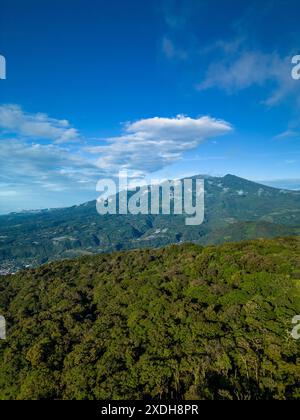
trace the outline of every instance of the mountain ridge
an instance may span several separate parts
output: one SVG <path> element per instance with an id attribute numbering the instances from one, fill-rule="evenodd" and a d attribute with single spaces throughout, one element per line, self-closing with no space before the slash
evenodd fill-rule
<path id="1" fill-rule="evenodd" d="M 238 180 L 259 186 L 267 189 L 281 191 L 285 191 L 293 193 L 300 194 L 300 190 L 294 190 L 286 188 L 281 188 L 268 185 L 262 182 L 249 180 L 245 178 L 240 177 L 233 174 L 226 174 L 226 175 L 218 177 L 213 176 L 209 175 L 195 175 L 185 178 L 188 179 L 200 179 L 209 180 L 213 179 L 226 180 Z M 20 215 L 32 215 L 50 212 L 70 209 L 72 208 L 76 208 L 96 203 L 96 199 L 74 205 L 59 207 L 53 207 L 47 208 L 22 210 L 3 214 L 0 214 L 0 218 L 13 215 L 13 216 Z M 182 177 L 177 179 L 182 180 Z"/>
<path id="2" fill-rule="evenodd" d="M 270 238 L 280 236 L 296 236 L 300 234 L 300 192 L 278 189 L 244 179 L 233 175 L 229 174 L 223 177 L 205 176 L 205 221 L 201 226 L 189 227 L 185 225 L 185 216 L 144 215 L 136 216 L 109 215 L 101 216 L 97 213 L 95 200 L 71 207 L 46 211 L 12 214 L 0 217 L 0 274 L 14 272 L 27 266 L 34 267 L 50 261 L 75 257 L 84 254 L 94 254 L 138 248 L 158 248 L 174 243 L 192 242 L 202 245 L 206 245 L 260 238 Z M 189 178 L 204 178 L 204 176 L 198 175 Z"/>

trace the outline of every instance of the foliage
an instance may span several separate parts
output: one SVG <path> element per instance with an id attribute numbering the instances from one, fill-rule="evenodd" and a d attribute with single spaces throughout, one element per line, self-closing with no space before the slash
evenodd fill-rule
<path id="1" fill-rule="evenodd" d="M 263 240 L 205 248 L 195 245 L 172 246 L 157 250 L 144 250 L 95 256 L 86 256 L 76 260 L 57 262 L 10 276 L 2 277 L 0 285 L 0 313 L 6 317 L 8 325 L 8 340 L 0 343 L 0 399 L 190 399 L 220 399 L 231 400 L 262 399 L 300 399 L 300 342 L 291 338 L 292 318 L 300 313 L 300 238 L 274 240 Z"/>

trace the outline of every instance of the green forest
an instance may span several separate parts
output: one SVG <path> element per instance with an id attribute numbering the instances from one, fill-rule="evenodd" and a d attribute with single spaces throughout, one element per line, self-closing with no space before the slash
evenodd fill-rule
<path id="1" fill-rule="evenodd" d="M 56 262 L 37 268 L 2 277 L 0 284 L 0 313 L 7 319 L 7 341 L 0 341 L 0 399 L 22 400 L 57 399 L 92 400 L 115 399 L 258 400 L 293 400 L 300 398 L 300 342 L 291 337 L 293 317 L 300 314 L 300 237 L 272 240 L 260 240 L 206 247 L 192 244 L 174 245 L 162 249 L 119 252 L 109 255 L 85 256 L 78 259 Z"/>

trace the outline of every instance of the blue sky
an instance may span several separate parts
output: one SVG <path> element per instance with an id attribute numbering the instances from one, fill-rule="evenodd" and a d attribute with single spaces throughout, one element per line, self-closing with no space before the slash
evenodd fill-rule
<path id="1" fill-rule="evenodd" d="M 96 197 L 96 182 L 101 178 L 115 176 L 118 170 L 126 168 L 136 175 L 144 175 L 148 178 L 180 177 L 193 174 L 223 175 L 230 173 L 250 179 L 269 182 L 280 187 L 300 188 L 300 82 L 291 79 L 292 57 L 300 52 L 299 0 L 242 1 L 238 0 L 125 0 L 58 0 L 2 0 L 0 16 L 0 52 L 7 60 L 7 80 L 0 80 L 0 213 L 31 208 L 57 207 L 77 204 Z"/>

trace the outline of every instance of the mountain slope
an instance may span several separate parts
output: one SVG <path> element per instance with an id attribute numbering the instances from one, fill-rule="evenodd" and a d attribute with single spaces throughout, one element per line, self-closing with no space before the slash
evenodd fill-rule
<path id="1" fill-rule="evenodd" d="M 7 342 L 0 341 L 0 399 L 215 399 L 235 400 L 262 399 L 300 399 L 300 342 L 291 337 L 293 316 L 300 314 L 300 238 L 268 240 L 262 240 L 204 248 L 194 245 L 171 246 L 165 249 L 135 251 L 88 257 L 55 263 L 2 278 L 0 284 L 0 312 L 7 319 Z"/>
<path id="2" fill-rule="evenodd" d="M 0 217 L 0 270 L 4 273 L 8 271 L 15 271 L 28 265 L 36 266 L 49 261 L 81 255 L 147 247 L 161 247 L 172 243 L 193 242 L 204 245 L 264 237 L 288 236 L 300 234 L 300 192 L 280 190 L 251 182 L 231 175 L 221 178 L 205 177 L 205 222 L 202 226 L 191 227 L 185 226 L 185 216 L 99 216 L 96 210 L 96 203 L 92 202 L 71 208 L 33 213 L 12 214 Z"/>

